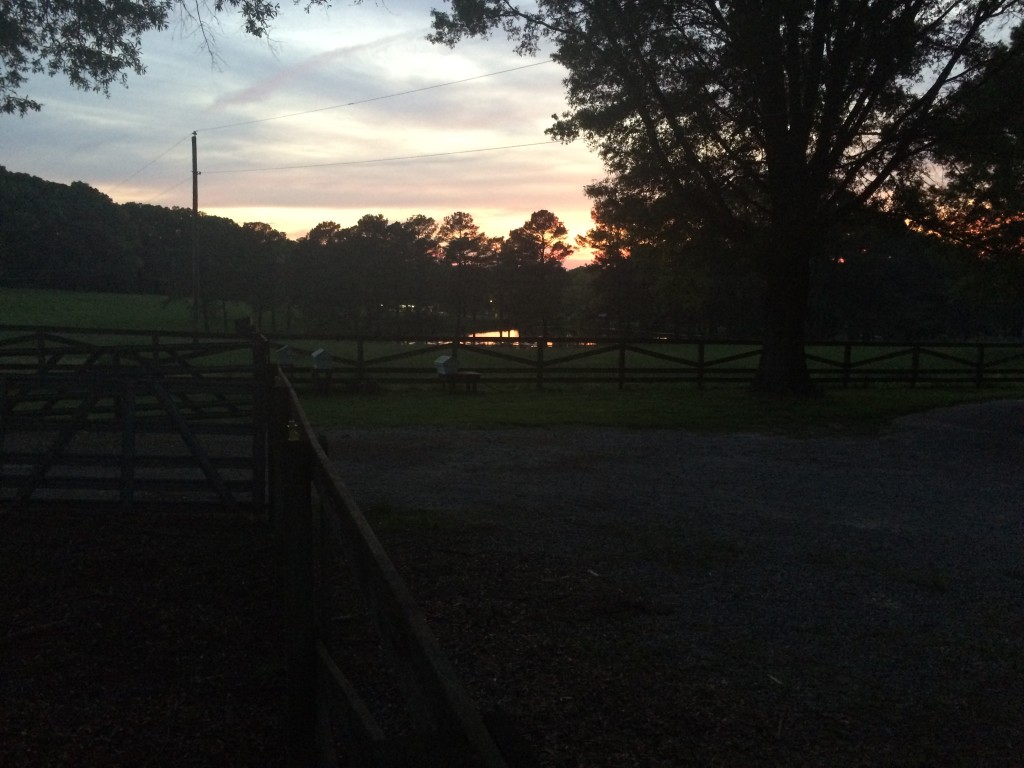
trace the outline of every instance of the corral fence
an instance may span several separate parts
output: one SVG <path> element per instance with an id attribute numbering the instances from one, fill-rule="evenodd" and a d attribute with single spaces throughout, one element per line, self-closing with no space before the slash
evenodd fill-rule
<path id="1" fill-rule="evenodd" d="M 373 385 L 424 385 L 438 379 L 432 362 L 443 354 L 457 358 L 460 369 L 478 372 L 486 383 L 515 385 L 608 384 L 622 388 L 635 384 L 688 384 L 697 386 L 749 384 L 755 378 L 760 358 L 759 342 L 657 339 L 550 338 L 415 338 L 397 339 L 346 337 L 301 337 L 272 339 L 271 355 L 296 385 L 316 390 Z M 948 343 L 832 342 L 808 344 L 805 352 L 812 381 L 824 386 L 865 386 L 875 384 L 972 386 L 977 387 L 1024 383 L 1024 342 Z"/>
<path id="2" fill-rule="evenodd" d="M 287 639 L 287 765 L 293 768 L 320 766 L 525 768 L 537 764 L 509 719 L 494 711 L 483 712 L 471 700 L 403 581 L 327 456 L 285 375 L 269 363 L 267 339 L 114 332 L 107 333 L 5 328 L 0 337 L 0 506 L 60 501 L 96 503 L 144 512 L 151 505 L 184 504 L 266 516 L 278 539 Z M 381 663 L 371 669 L 352 668 L 347 650 L 368 637 Z"/>

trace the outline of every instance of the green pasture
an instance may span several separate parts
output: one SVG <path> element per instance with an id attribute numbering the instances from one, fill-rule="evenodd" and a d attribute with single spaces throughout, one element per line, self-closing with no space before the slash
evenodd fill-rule
<path id="1" fill-rule="evenodd" d="M 619 366 L 620 350 L 616 344 L 538 346 L 503 342 L 459 349 L 460 367 L 485 373 L 478 394 L 445 394 L 430 375 L 434 359 L 451 348 L 419 342 L 356 341 L 325 338 L 290 338 L 271 334 L 273 359 L 279 360 L 287 345 L 293 365 L 310 367 L 310 352 L 323 347 L 333 359 L 336 386 L 332 395 L 301 394 L 313 423 L 325 426 L 454 426 L 476 428 L 515 426 L 555 428 L 569 424 L 634 428 L 681 428 L 708 431 L 748 431 L 797 434 L 876 430 L 900 415 L 936 407 L 994 398 L 1024 397 L 1024 386 L 1017 384 L 990 388 L 889 385 L 827 387 L 820 396 L 808 399 L 769 398 L 753 394 L 745 384 L 698 387 L 693 384 L 628 384 L 620 390 L 612 379 L 602 384 L 546 384 L 542 392 L 528 382 L 518 385 L 488 382 L 488 375 L 496 370 L 522 371 L 526 382 L 539 354 L 545 360 L 545 376 L 569 368 L 614 371 Z M 159 297 L 12 289 L 0 289 L 0 324 L 188 332 L 192 323 L 190 302 Z M 757 364 L 757 346 L 677 342 L 628 345 L 625 355 L 629 369 L 677 369 L 694 365 L 700 356 L 724 369 L 751 369 Z M 341 385 L 360 356 L 366 365 L 380 369 L 403 368 L 424 371 L 426 385 L 402 387 L 385 382 L 371 391 L 351 392 Z M 880 344 L 852 348 L 853 361 L 880 367 L 905 368 L 911 348 Z M 967 344 L 953 355 L 919 352 L 921 366 L 970 368 L 978 351 Z M 811 368 L 832 369 L 844 359 L 842 344 L 809 348 Z M 206 364 L 245 364 L 247 352 L 241 350 L 212 356 Z M 245 305 L 231 306 L 229 314 L 248 316 Z M 104 338 L 104 344 L 131 340 L 127 337 Z M 1019 347 L 999 354 L 1020 355 Z"/>
<path id="2" fill-rule="evenodd" d="M 477 428 L 530 427 L 552 429 L 568 426 L 612 427 L 638 429 L 684 429 L 705 432 L 746 432 L 794 435 L 874 433 L 901 416 L 934 408 L 992 399 L 1024 397 L 1024 387 L 993 390 L 886 387 L 828 390 L 814 398 L 763 397 L 742 386 L 700 389 L 685 385 L 647 385 L 621 390 L 607 385 L 551 388 L 540 391 L 525 387 L 481 387 L 478 394 L 448 394 L 434 388 L 377 392 L 373 394 L 302 395 L 303 404 L 312 423 L 322 427 L 382 427 L 415 426 Z"/>
<path id="3" fill-rule="evenodd" d="M 184 299 L 169 300 L 162 296 L 91 293 L 27 289 L 0 288 L 0 325 L 43 325 L 48 326 L 140 330 L 192 331 L 191 303 Z M 239 307 L 240 316 L 248 316 L 248 311 Z"/>

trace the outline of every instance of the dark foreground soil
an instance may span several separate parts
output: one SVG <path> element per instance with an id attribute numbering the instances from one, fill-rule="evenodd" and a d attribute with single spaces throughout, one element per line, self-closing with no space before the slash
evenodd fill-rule
<path id="1" fill-rule="evenodd" d="M 24 514 L 0 513 L 0 765 L 9 768 L 56 766 L 269 766 L 282 764 L 280 717 L 283 707 L 283 667 L 274 555 L 264 528 L 238 519 L 152 514 L 84 513 L 66 509 L 32 510 Z"/>
<path id="2" fill-rule="evenodd" d="M 470 692 L 484 706 L 497 705 L 515 721 L 543 766 L 1023 766 L 1024 744 L 1024 403 L 957 408 L 900 422 L 882 436 L 792 439 L 748 435 L 702 436 L 669 431 L 542 430 L 338 430 L 328 434 L 331 450 Z M 270 766 L 282 764 L 283 662 L 273 547 L 262 525 L 226 518 L 98 515 L 51 509 L 0 516 L 0 766 Z M 364 652 L 360 645 L 346 662 L 359 678 Z"/>

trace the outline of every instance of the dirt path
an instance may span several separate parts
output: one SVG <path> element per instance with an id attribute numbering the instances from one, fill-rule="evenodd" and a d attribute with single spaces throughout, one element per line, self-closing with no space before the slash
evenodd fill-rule
<path id="1" fill-rule="evenodd" d="M 747 435 L 705 436 L 676 431 L 584 429 L 534 430 L 337 430 L 329 433 L 332 455 L 437 627 L 438 633 L 481 698 L 499 701 L 521 721 L 549 765 L 1019 765 L 1024 755 L 1024 563 L 1024 401 L 959 407 L 903 419 L 880 436 L 800 439 Z"/>

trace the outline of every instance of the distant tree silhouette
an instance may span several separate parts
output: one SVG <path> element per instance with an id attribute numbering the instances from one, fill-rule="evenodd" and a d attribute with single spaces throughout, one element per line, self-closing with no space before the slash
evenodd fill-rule
<path id="1" fill-rule="evenodd" d="M 135 203 L 126 203 L 121 206 L 129 222 L 129 246 L 138 265 L 138 290 L 143 293 L 160 294 L 170 297 L 185 297 L 191 295 L 191 263 L 193 244 L 192 221 L 192 210 L 183 208 L 167 208 L 159 206 Z"/>
<path id="2" fill-rule="evenodd" d="M 569 232 L 560 219 L 550 211 L 541 210 L 533 213 L 523 226 L 511 231 L 500 247 L 498 278 L 502 289 L 501 303 L 506 313 L 511 314 L 515 323 L 533 329 L 546 337 L 549 333 L 552 320 L 556 317 L 565 273 L 563 262 L 574 250 L 566 241 Z"/>
<path id="3" fill-rule="evenodd" d="M 271 314 L 271 329 L 278 330 L 277 309 L 282 306 L 290 313 L 288 284 L 286 280 L 288 260 L 294 245 L 285 234 L 262 222 L 249 222 L 242 225 L 241 232 L 242 262 L 237 277 L 237 296 L 250 304 L 256 319 L 256 325 L 259 330 L 264 330 L 264 315 L 268 310 Z"/>
<path id="4" fill-rule="evenodd" d="M 124 212 L 104 194 L 81 182 L 66 185 L 42 181 L 26 174 L 10 173 L 0 167 L 0 259 L 6 262 L 3 279 L 10 285 L 84 291 L 132 291 L 137 285 L 137 264 L 129 247 L 129 224 Z"/>
<path id="5" fill-rule="evenodd" d="M 390 222 L 382 215 L 366 215 L 354 227 L 343 228 L 331 221 L 319 224 L 297 242 L 294 266 L 304 286 L 299 301 L 308 320 L 318 326 L 347 332 L 381 334 L 403 328 L 407 316 L 422 318 L 423 310 L 433 302 L 436 241 L 433 235 L 435 225 L 429 217 L 417 216 L 403 222 Z"/>
<path id="6" fill-rule="evenodd" d="M 453 331 L 459 336 L 467 331 L 463 320 L 468 316 L 476 319 L 485 314 L 491 314 L 491 296 L 490 283 L 497 254 L 495 241 L 482 232 L 468 212 L 456 212 L 445 217 L 438 229 L 438 254 L 445 267 L 445 274 L 449 276 L 452 313 L 455 319 Z"/>

